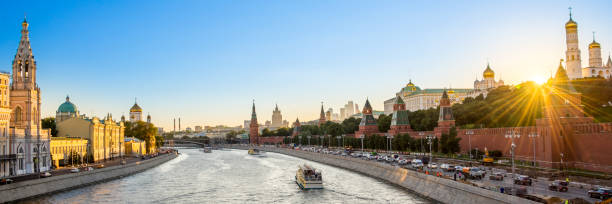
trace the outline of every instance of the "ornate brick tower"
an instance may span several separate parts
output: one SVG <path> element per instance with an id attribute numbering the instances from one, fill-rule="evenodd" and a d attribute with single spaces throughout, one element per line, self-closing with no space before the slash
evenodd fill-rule
<path id="1" fill-rule="evenodd" d="M 411 131 L 408 114 L 405 104 L 401 97 L 398 95 L 393 106 L 393 108 L 392 119 L 390 128 L 388 132 L 390 134 L 395 135 L 400 133 L 409 132 Z"/>
<path id="2" fill-rule="evenodd" d="M 373 117 L 372 108 L 368 99 L 367 99 L 362 112 L 362 117 L 361 121 L 359 125 L 359 129 L 355 134 L 356 137 L 359 137 L 374 133 L 379 133 L 376 119 Z"/>
<path id="3" fill-rule="evenodd" d="M 436 135 L 436 136 L 440 136 L 442 134 L 449 133 L 450 128 L 454 127 L 455 126 L 455 122 L 454 117 L 452 113 L 451 104 L 447 93 L 445 89 L 442 96 L 440 100 L 440 104 L 439 108 L 440 110 L 439 115 L 438 126 L 435 131 Z"/>
<path id="4" fill-rule="evenodd" d="M 326 116 L 324 111 L 323 102 L 321 102 L 321 106 L 320 117 L 318 123 L 319 127 L 320 126 L 326 122 Z"/>
<path id="5" fill-rule="evenodd" d="M 249 135 L 250 143 L 253 144 L 259 144 L 258 125 L 257 117 L 255 107 L 254 101 L 253 100 L 252 112 L 251 121 L 249 127 Z"/>
<path id="6" fill-rule="evenodd" d="M 10 106 L 13 112 L 10 123 L 13 127 L 26 129 L 26 133 L 30 130 L 37 131 L 40 127 L 40 107 L 41 103 L 40 96 L 40 90 L 36 82 L 36 63 L 30 46 L 28 26 L 29 25 L 25 19 L 23 20 L 21 33 L 22 35 L 17 52 L 13 61 L 13 72 L 12 81 L 10 89 Z"/>

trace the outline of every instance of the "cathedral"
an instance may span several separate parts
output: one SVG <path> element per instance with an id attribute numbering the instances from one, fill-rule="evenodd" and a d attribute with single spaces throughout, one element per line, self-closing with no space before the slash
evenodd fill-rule
<path id="1" fill-rule="evenodd" d="M 2 161 L 0 163 L 0 177 L 28 174 L 42 172 L 50 170 L 51 165 L 50 148 L 50 130 L 41 128 L 41 106 L 40 89 L 36 82 L 36 72 L 37 66 L 30 46 L 28 26 L 28 22 L 24 19 L 22 23 L 21 38 L 12 65 L 12 74 L 0 74 L 0 119 L 0 140 Z M 9 76 L 11 76 L 12 80 L 9 86 Z"/>
<path id="2" fill-rule="evenodd" d="M 612 74 L 612 60 L 609 55 L 605 66 L 603 63 L 601 52 L 601 45 L 595 41 L 595 35 L 593 32 L 593 41 L 588 45 L 589 57 L 589 62 L 587 67 L 582 68 L 581 51 L 579 46 L 577 22 L 573 20 L 571 11 L 570 9 L 569 21 L 565 24 L 566 36 L 566 55 L 565 57 L 567 74 L 570 79 L 574 79 L 590 77 L 601 77 L 609 79 Z"/>
<path id="3" fill-rule="evenodd" d="M 499 81 L 495 81 L 495 74 L 493 70 L 491 69 L 489 64 L 487 64 L 487 66 L 484 72 L 483 73 L 483 80 L 478 80 L 477 78 L 474 82 L 474 89 L 478 91 L 486 91 L 489 89 L 496 88 L 504 85 L 504 81 L 500 79 Z"/>

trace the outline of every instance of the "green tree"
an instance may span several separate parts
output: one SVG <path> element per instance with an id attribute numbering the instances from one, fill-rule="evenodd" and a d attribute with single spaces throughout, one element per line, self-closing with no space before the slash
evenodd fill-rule
<path id="1" fill-rule="evenodd" d="M 332 136 L 335 138 L 335 136 L 339 136 L 343 134 L 344 132 L 343 126 L 338 123 L 332 122 L 327 122 L 326 129 L 327 134 L 331 135 Z"/>
<path id="2" fill-rule="evenodd" d="M 157 133 L 157 128 L 153 124 L 142 121 L 135 122 L 124 122 L 125 129 L 124 134 L 127 137 L 134 137 L 139 139 L 145 141 L 147 149 L 147 153 L 152 153 L 156 148 L 156 139 L 155 137 Z"/>
<path id="3" fill-rule="evenodd" d="M 349 117 L 342 122 L 342 126 L 344 130 L 345 133 L 352 133 L 356 132 L 359 128 L 359 124 L 361 121 L 361 119 L 359 118 Z"/>
<path id="4" fill-rule="evenodd" d="M 387 132 L 390 128 L 392 118 L 392 114 L 388 115 L 382 114 L 378 117 L 377 122 L 378 128 L 380 132 Z"/>
<path id="5" fill-rule="evenodd" d="M 57 135 L 56 123 L 55 118 L 51 117 L 46 117 L 48 118 L 43 118 L 41 121 L 41 125 L 43 129 L 51 129 L 51 133 L 52 137 L 56 137 Z"/>

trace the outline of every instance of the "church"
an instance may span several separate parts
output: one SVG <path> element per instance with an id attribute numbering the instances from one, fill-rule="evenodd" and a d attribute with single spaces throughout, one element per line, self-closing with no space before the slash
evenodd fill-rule
<path id="1" fill-rule="evenodd" d="M 605 66 L 603 63 L 601 52 L 601 46 L 595 39 L 595 33 L 593 33 L 593 41 L 588 45 L 589 57 L 589 62 L 587 67 L 582 67 L 581 54 L 578 37 L 578 26 L 577 22 L 573 20 L 572 14 L 570 9 L 569 20 L 565 25 L 566 35 L 566 54 L 565 58 L 568 78 L 575 79 L 591 77 L 602 77 L 608 79 L 612 76 L 612 59 L 609 55 Z"/>
<path id="2" fill-rule="evenodd" d="M 2 160 L 0 160 L 0 177 L 11 176 L 43 172 L 50 170 L 51 165 L 50 148 L 50 130 L 41 128 L 41 92 L 36 81 L 36 73 L 37 65 L 30 44 L 28 27 L 28 23 L 25 19 L 22 23 L 21 38 L 12 65 L 12 74 L 4 73 L 0 74 L 0 118 L 0 151 Z M 9 77 L 13 80 L 9 83 Z"/>

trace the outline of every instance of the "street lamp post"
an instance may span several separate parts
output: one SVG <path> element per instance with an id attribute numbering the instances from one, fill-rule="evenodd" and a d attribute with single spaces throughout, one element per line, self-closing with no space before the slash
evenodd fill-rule
<path id="1" fill-rule="evenodd" d="M 520 133 L 518 133 L 515 131 L 509 131 L 505 136 L 505 138 L 510 138 L 511 140 L 511 151 L 512 169 L 512 178 L 514 181 L 515 177 L 515 166 L 514 155 L 514 151 L 516 147 L 516 145 L 514 142 L 514 138 L 520 138 Z M 515 186 L 513 181 L 513 191 L 515 191 Z M 514 195 L 514 192 L 513 193 Z"/>
<path id="2" fill-rule="evenodd" d="M 436 137 L 433 137 L 435 136 L 429 135 L 425 138 L 427 138 L 429 146 L 429 152 L 430 156 L 429 163 L 433 162 L 432 149 L 432 139 Z"/>
<path id="3" fill-rule="evenodd" d="M 307 136 L 308 140 L 308 146 L 312 145 L 311 144 L 310 142 L 311 140 L 311 136 L 309 135 Z"/>
<path id="4" fill-rule="evenodd" d="M 363 134 L 360 135 L 361 143 L 361 152 L 365 151 L 364 150 L 364 139 L 365 135 Z"/>
<path id="5" fill-rule="evenodd" d="M 533 159 L 534 157 L 533 164 L 534 168 L 536 165 L 536 138 L 540 135 L 537 133 L 533 132 L 528 135 L 531 138 L 533 138 Z"/>
<path id="6" fill-rule="evenodd" d="M 474 133 L 473 130 L 469 130 L 464 133 L 467 135 L 468 135 L 469 151 L 469 156 L 471 160 L 472 158 L 471 149 L 472 151 L 471 142 L 471 135 L 475 134 Z"/>

